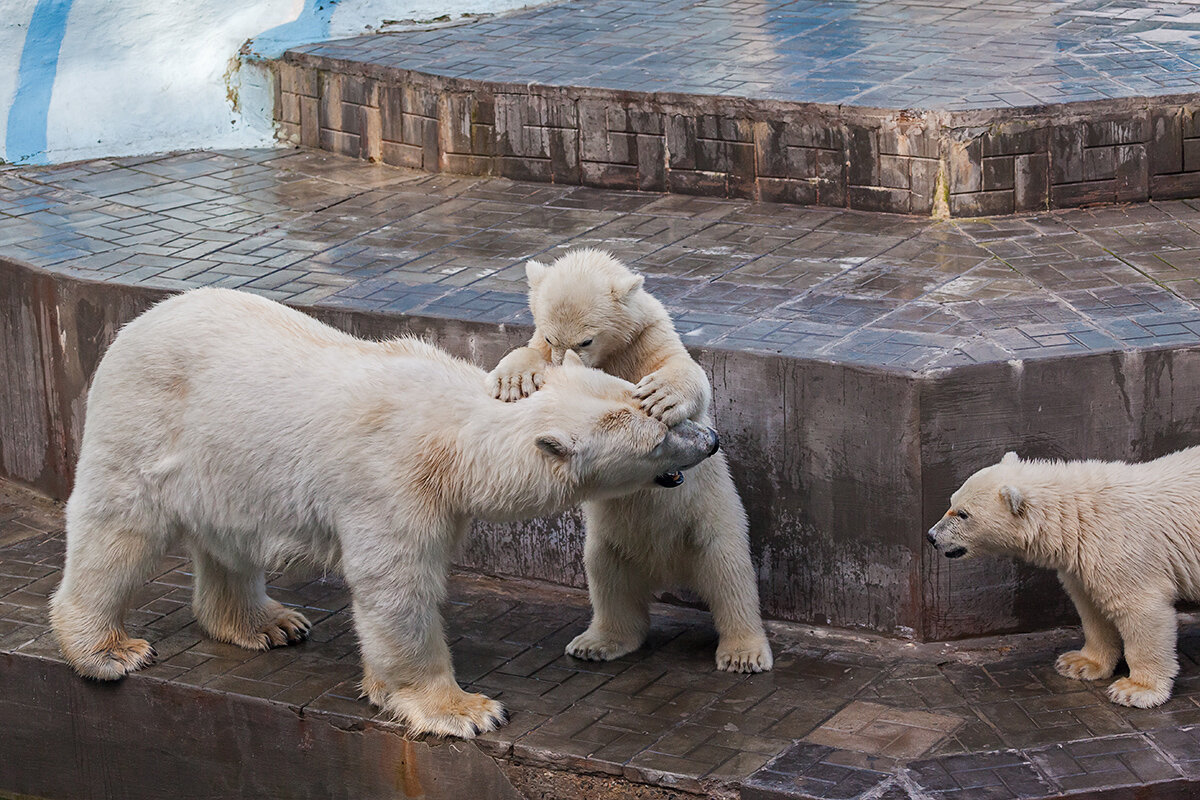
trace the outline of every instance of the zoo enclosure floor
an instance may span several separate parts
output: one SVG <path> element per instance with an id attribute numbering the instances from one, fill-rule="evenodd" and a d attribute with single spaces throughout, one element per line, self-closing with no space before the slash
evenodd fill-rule
<path id="1" fill-rule="evenodd" d="M 1087 683 L 1060 678 L 1051 667 L 1056 653 L 1079 646 L 1077 629 L 926 645 L 795 625 L 770 624 L 777 665 L 770 674 L 734 675 L 713 670 L 715 635 L 705 612 L 656 605 L 648 645 L 611 663 L 582 662 L 563 654 L 563 645 L 587 625 L 587 594 L 550 585 L 455 574 L 444 614 L 458 679 L 468 689 L 487 693 L 507 705 L 511 721 L 498 731 L 450 748 L 461 757 L 479 752 L 511 769 L 534 768 L 534 774 L 594 776 L 616 797 L 643 790 L 647 798 L 739 793 L 746 798 L 1044 798 L 1088 792 L 1087 797 L 1119 796 L 1141 786 L 1139 797 L 1184 796 L 1200 773 L 1200 638 L 1185 627 L 1180 647 L 1183 665 L 1173 698 L 1158 710 L 1115 707 L 1104 697 L 1105 682 Z M 200 632 L 189 608 L 191 573 L 187 557 L 175 553 L 138 593 L 128 620 L 132 632 L 153 642 L 161 660 L 116 686 L 85 682 L 66 671 L 46 623 L 46 600 L 59 582 L 63 548 L 61 508 L 13 484 L 0 484 L 0 661 L 10 676 L 37 667 L 56 694 L 118 696 L 155 682 L 190 692 L 187 714 L 202 715 L 218 701 L 337 720 L 343 730 L 376 730 L 399 738 L 404 733 L 358 697 L 359 662 L 345 587 L 335 576 L 285 573 L 270 577 L 272 596 L 305 612 L 316 625 L 308 643 L 258 653 L 211 641 Z M 12 790 L 13 753 L 39 744 L 36 715 L 28 712 L 0 744 L 0 791 Z M 145 753 L 127 747 L 115 771 L 134 768 L 162 748 L 159 741 L 145 741 Z M 0 705 L 19 708 L 24 695 L 6 691 Z M 138 726 L 133 717 L 106 721 L 110 726 Z M 318 783 L 336 776 L 311 774 L 300 779 Z M 233 729 L 222 736 L 246 738 Z"/>

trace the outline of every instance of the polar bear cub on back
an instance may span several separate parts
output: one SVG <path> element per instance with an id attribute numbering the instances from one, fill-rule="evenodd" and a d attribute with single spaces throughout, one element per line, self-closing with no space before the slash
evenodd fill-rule
<path id="1" fill-rule="evenodd" d="M 1092 681 L 1111 677 L 1123 651 L 1131 673 L 1108 686 L 1109 698 L 1120 705 L 1154 707 L 1169 699 L 1178 669 L 1175 601 L 1200 599 L 1200 447 L 1194 447 L 1145 463 L 1089 461 L 1023 461 L 1010 452 L 999 463 L 976 472 L 951 496 L 951 507 L 927 535 L 932 544 L 947 557 L 956 558 L 982 553 L 1017 556 L 1041 567 L 1054 568 L 1080 615 L 1084 636 L 1083 648 L 1060 655 L 1056 670 L 1067 677 Z"/>
<path id="2" fill-rule="evenodd" d="M 757 583 L 750 555 L 747 518 L 723 453 L 718 453 L 687 475 L 662 475 L 658 486 L 621 497 L 585 503 L 585 566 L 594 615 L 589 628 L 567 645 L 567 653 L 583 659 L 611 660 L 640 647 L 649 630 L 649 603 L 656 589 L 684 585 L 699 593 L 710 608 L 720 638 L 715 659 L 718 670 L 756 672 L 772 669 L 773 656 L 761 621 Z M 635 396 L 645 412 L 671 426 L 688 420 L 710 428 L 709 407 L 712 392 L 705 371 L 689 356 L 663 304 L 644 290 L 643 279 L 607 253 L 590 249 L 568 251 L 551 265 L 528 261 L 529 303 L 537 327 L 527 347 L 515 349 L 488 375 L 491 395 L 511 402 L 536 392 L 551 367 L 576 354 L 585 363 L 636 384 Z"/>

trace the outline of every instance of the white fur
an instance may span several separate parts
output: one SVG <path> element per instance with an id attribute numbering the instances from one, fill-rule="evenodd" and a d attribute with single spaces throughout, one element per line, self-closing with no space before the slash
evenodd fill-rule
<path id="1" fill-rule="evenodd" d="M 297 559 L 342 566 L 351 591 L 364 664 L 364 693 L 415 731 L 465 736 L 496 727 L 504 719 L 498 703 L 457 687 L 439 613 L 452 552 L 474 516 L 501 521 L 552 513 L 586 499 L 643 488 L 662 470 L 690 466 L 710 451 L 714 439 L 688 438 L 701 428 L 674 431 L 642 414 L 631 397 L 632 386 L 573 360 L 548 374 L 545 390 L 523 404 L 500 403 L 483 392 L 484 371 L 417 340 L 361 341 L 269 300 L 229 290 L 201 289 L 167 300 L 126 326 L 103 358 L 91 389 L 76 485 L 67 507 L 67 558 L 62 585 L 52 600 L 52 623 L 66 657 L 80 673 L 94 678 L 116 679 L 154 658 L 149 643 L 128 637 L 121 623 L 131 593 L 150 577 L 170 543 L 183 539 L 194 553 L 194 614 L 210 636 L 247 647 L 264 648 L 302 639 L 310 628 L 307 619 L 266 596 L 263 570 Z"/>
<path id="2" fill-rule="evenodd" d="M 624 497 L 584 504 L 586 523 L 585 564 L 594 613 L 590 627 L 567 646 L 567 653 L 583 658 L 610 660 L 640 647 L 649 630 L 648 606 L 654 591 L 665 586 L 689 585 L 709 604 L 720 638 L 716 659 L 718 669 L 745 672 L 770 670 L 773 660 L 760 617 L 757 585 L 749 551 L 748 522 L 722 453 L 688 473 L 681 487 L 648 489 Z M 585 363 L 635 383 L 642 408 L 670 426 L 688 418 L 708 427 L 711 390 L 706 374 L 689 356 L 662 305 L 643 289 L 643 280 L 606 253 L 586 249 L 567 252 L 551 266 L 529 261 L 530 305 L 537 328 L 528 346 L 508 354 L 489 375 L 489 392 L 507 401 L 530 395 L 543 383 L 545 370 L 574 351 Z"/>
<path id="3" fill-rule="evenodd" d="M 1175 602 L 1180 599 L 1200 600 L 1200 448 L 1191 448 L 1146 463 L 1021 461 L 1015 454 L 1007 453 L 999 464 L 975 472 L 951 498 L 951 509 L 928 533 L 936 548 L 953 557 L 980 552 L 1016 556 L 1056 571 L 1081 616 L 1085 641 L 1082 649 L 1060 655 L 1055 668 L 1066 677 L 1090 680 L 1110 678 L 1123 651 L 1131 674 L 1112 683 L 1107 693 L 1115 703 L 1141 707 L 1157 706 L 1169 699 L 1177 670 Z"/>

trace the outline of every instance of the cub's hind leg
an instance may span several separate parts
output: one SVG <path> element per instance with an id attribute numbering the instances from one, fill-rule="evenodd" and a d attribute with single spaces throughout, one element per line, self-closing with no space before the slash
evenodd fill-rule
<path id="1" fill-rule="evenodd" d="M 654 586 L 651 577 L 641 565 L 621 551 L 611 540 L 604 526 L 611 524 L 607 514 L 589 509 L 585 545 L 585 568 L 593 614 L 589 627 L 566 646 L 566 653 L 580 659 L 602 661 L 611 660 L 638 649 L 645 640 L 650 628 L 649 605 L 653 597 Z"/>
<path id="2" fill-rule="evenodd" d="M 691 587 L 701 595 L 711 610 L 719 639 L 715 664 L 719 670 L 734 672 L 758 672 L 772 670 L 773 655 L 762 623 L 757 582 L 750 552 L 747 518 L 723 457 L 719 454 L 697 468 L 696 483 L 690 490 L 694 504 L 687 511 L 692 529 Z"/>
<path id="3" fill-rule="evenodd" d="M 227 566 L 199 547 L 193 546 L 194 583 L 193 592 L 193 610 L 199 624 L 212 638 L 253 650 L 263 650 L 302 641 L 307 638 L 312 625 L 303 614 L 287 607 L 267 596 L 264 571 L 254 567 L 235 569 Z"/>

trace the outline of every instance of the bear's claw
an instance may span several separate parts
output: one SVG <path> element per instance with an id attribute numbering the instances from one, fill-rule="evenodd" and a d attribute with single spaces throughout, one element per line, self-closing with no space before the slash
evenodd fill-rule
<path id="1" fill-rule="evenodd" d="M 1108 688 L 1107 693 L 1111 701 L 1121 705 L 1142 708 L 1151 708 L 1165 703 L 1170 697 L 1172 689 L 1172 682 L 1168 680 L 1158 682 L 1154 684 L 1148 684 L 1128 678 L 1120 678 L 1112 683 Z"/>
<path id="2" fill-rule="evenodd" d="M 769 643 L 764 637 L 758 642 L 738 642 L 728 646 L 719 645 L 716 656 L 716 666 L 718 670 L 731 672 L 750 673 L 756 673 L 771 670 L 773 666 L 773 658 Z"/>
<path id="3" fill-rule="evenodd" d="M 385 709 L 399 722 L 405 724 L 413 735 L 429 734 L 469 739 L 497 729 L 507 723 L 507 715 L 500 704 L 484 695 L 464 692 L 458 687 L 433 691 L 403 690 L 388 692 L 382 683 L 372 678 L 364 678 L 364 689 L 372 703 Z"/>
<path id="4" fill-rule="evenodd" d="M 256 642 L 259 649 L 268 649 L 300 643 L 307 639 L 312 627 L 311 622 L 301 613 L 292 609 L 284 608 L 272 619 L 261 626 L 256 635 Z"/>
<path id="5" fill-rule="evenodd" d="M 98 680 L 117 680 L 132 672 L 152 665 L 157 659 L 157 652 L 146 640 L 125 637 L 118 637 L 114 635 L 113 639 L 90 653 L 78 659 L 70 659 L 72 665 L 82 676 Z"/>
<path id="6" fill-rule="evenodd" d="M 1085 655 L 1080 651 L 1070 651 L 1060 655 L 1055 663 L 1055 669 L 1061 675 L 1068 678 L 1079 680 L 1099 680 L 1108 678 L 1112 675 L 1115 665 L 1106 666 L 1096 660 Z"/>
<path id="7" fill-rule="evenodd" d="M 584 660 L 601 661 L 612 660 L 635 650 L 642 645 L 640 641 L 636 642 L 626 641 L 610 635 L 594 632 L 589 629 L 575 638 L 566 646 L 565 651 L 568 655 Z"/>

